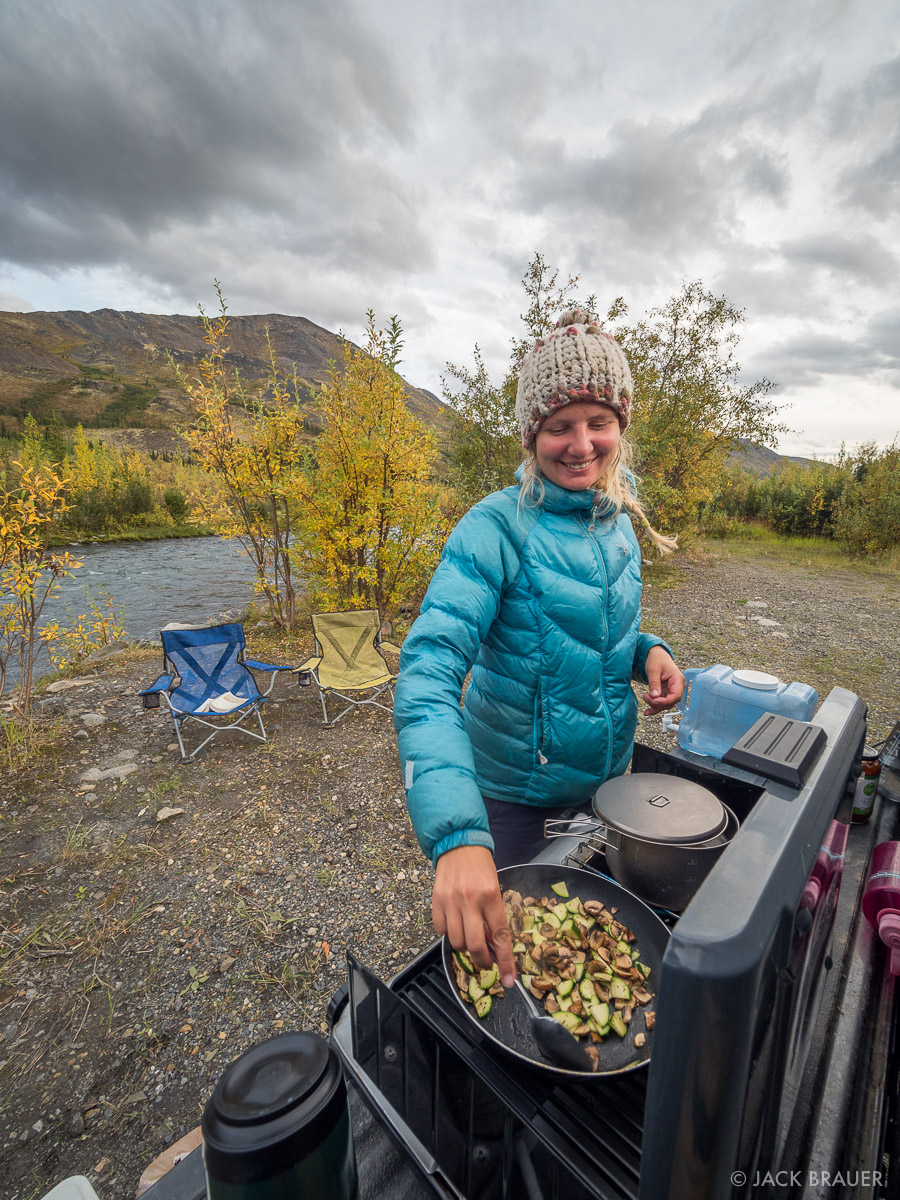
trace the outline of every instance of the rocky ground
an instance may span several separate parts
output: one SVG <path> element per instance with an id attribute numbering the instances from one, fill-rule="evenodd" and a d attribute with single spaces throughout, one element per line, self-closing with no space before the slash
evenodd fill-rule
<path id="1" fill-rule="evenodd" d="M 144 1166 L 199 1123 L 203 1107 L 226 1063 L 250 1045 L 285 1028 L 324 1029 L 327 1003 L 344 979 L 344 952 L 350 947 L 380 975 L 389 975 L 430 940 L 430 872 L 409 828 L 389 715 L 374 708 L 351 714 L 331 730 L 323 727 L 315 691 L 281 675 L 266 719 L 272 739 L 265 747 L 223 737 L 193 765 L 181 765 L 165 710 L 144 712 L 134 693 L 157 675 L 158 650 L 132 648 L 92 665 L 72 686 L 42 695 L 42 720 L 56 730 L 53 749 L 0 785 L 0 1193 L 12 1200 L 33 1200 L 69 1174 L 86 1174 L 103 1200 L 132 1197 Z M 714 553 L 679 556 L 646 590 L 646 626 L 669 637 L 683 666 L 726 662 L 812 683 L 824 694 L 837 683 L 870 700 L 870 735 L 883 738 L 899 714 L 900 673 L 895 656 L 898 598 L 895 576 L 827 571 L 757 559 L 725 559 Z M 295 662 L 307 648 L 279 646 L 271 636 L 249 630 L 250 653 Z M 674 739 L 657 718 L 643 723 L 638 738 L 662 747 Z"/>

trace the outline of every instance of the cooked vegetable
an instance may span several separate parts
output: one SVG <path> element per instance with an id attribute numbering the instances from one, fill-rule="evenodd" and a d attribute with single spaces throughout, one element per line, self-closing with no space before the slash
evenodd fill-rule
<path id="1" fill-rule="evenodd" d="M 626 1037 L 635 1007 L 646 1005 L 652 998 L 646 983 L 651 968 L 640 961 L 634 933 L 615 919 L 616 910 L 596 901 L 583 902 L 578 897 L 570 897 L 565 882 L 550 887 L 550 891 L 561 899 L 525 897 L 513 890 L 502 895 L 514 941 L 514 953 L 523 982 L 535 998 L 543 1000 L 546 1011 L 577 1037 L 599 1043 L 612 1031 L 622 1038 Z M 646 1029 L 652 1029 L 653 1013 L 645 1014 Z M 599 1064 L 595 1045 L 592 1059 Z M 639 1034 L 642 1045 L 646 1035 Z"/>
<path id="2" fill-rule="evenodd" d="M 577 1037 L 593 1043 L 587 1047 L 596 1070 L 600 1062 L 596 1046 L 612 1031 L 625 1038 L 636 1006 L 646 1006 L 654 996 L 646 987 L 651 968 L 640 961 L 634 933 L 615 919 L 616 910 L 599 902 L 570 897 L 565 882 L 552 885 L 550 890 L 558 899 L 524 897 L 514 890 L 502 895 L 513 940 L 513 950 L 522 981 L 536 999 L 542 1000 L 546 1011 Z M 484 1019 L 492 1009 L 493 998 L 505 996 L 496 966 L 480 971 L 465 951 L 453 951 L 453 972 L 462 999 L 474 1006 L 477 1015 Z M 648 1010 L 644 1015 L 645 1029 L 652 1030 L 655 1014 Z M 643 1032 L 635 1034 L 635 1046 L 643 1046 L 646 1036 Z"/>

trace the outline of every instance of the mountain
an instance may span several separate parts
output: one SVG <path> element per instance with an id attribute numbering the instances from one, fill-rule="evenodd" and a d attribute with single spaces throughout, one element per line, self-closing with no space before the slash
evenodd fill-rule
<path id="1" fill-rule="evenodd" d="M 176 378 L 169 357 L 190 376 L 205 353 L 201 318 L 183 315 L 166 316 L 101 309 L 94 312 L 0 312 L 0 422 L 9 430 L 18 429 L 28 413 L 44 423 L 55 415 L 67 424 L 83 423 L 94 429 L 116 429 L 124 436 L 126 426 L 162 431 L 184 425 L 191 417 L 187 399 Z M 299 396 L 302 403 L 327 377 L 329 361 L 341 358 L 338 336 L 302 317 L 271 314 L 229 317 L 227 366 L 238 369 L 249 390 L 265 381 L 268 373 L 265 333 L 267 327 L 280 367 L 289 371 L 295 367 L 301 384 Z M 409 409 L 442 432 L 449 426 L 449 409 L 431 393 L 406 384 Z M 109 436 L 109 441 L 123 441 L 123 437 Z"/>
<path id="2" fill-rule="evenodd" d="M 777 466 L 787 462 L 793 462 L 811 466 L 815 460 L 801 457 L 780 455 L 776 452 L 764 446 L 754 444 L 742 438 L 740 448 L 732 451 L 728 458 L 728 465 L 740 467 L 749 472 L 761 476 L 767 476 L 773 473 Z"/>

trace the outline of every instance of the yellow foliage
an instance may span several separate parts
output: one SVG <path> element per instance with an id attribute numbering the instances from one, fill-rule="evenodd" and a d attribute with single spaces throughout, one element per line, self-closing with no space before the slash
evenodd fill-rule
<path id="1" fill-rule="evenodd" d="M 367 349 L 362 352 L 343 342 L 341 362 L 334 365 L 317 401 L 324 429 L 315 444 L 312 463 L 305 473 L 294 557 L 307 582 L 311 603 L 318 607 L 376 607 L 383 616 L 425 588 L 449 529 L 441 505 L 441 490 L 432 477 L 437 453 L 431 433 L 407 408 L 404 383 L 393 367 L 399 326 L 393 322 L 393 337 L 375 329 L 373 316 L 369 313 Z"/>
<path id="2" fill-rule="evenodd" d="M 21 463 L 16 464 L 21 470 L 17 487 L 0 491 L 0 595 L 4 596 L 0 610 L 0 695 L 4 689 L 9 660 L 13 655 L 19 659 L 21 682 L 16 706 L 20 716 L 27 719 L 30 714 L 33 671 L 38 644 L 37 624 L 47 600 L 60 580 L 82 564 L 67 552 L 55 553 L 49 549 L 49 536 L 53 521 L 69 507 L 64 495 L 68 481 L 48 468 L 36 470 Z"/>
<path id="3" fill-rule="evenodd" d="M 223 536 L 237 538 L 256 566 L 256 590 L 266 598 L 275 624 L 287 630 L 294 628 L 296 601 L 289 550 L 296 515 L 297 475 L 304 456 L 303 419 L 295 399 L 296 379 L 283 377 L 277 367 L 274 351 L 269 343 L 270 374 L 266 398 L 247 397 L 239 378 L 229 378 L 225 361 L 229 348 L 227 310 L 217 285 L 221 309 L 220 317 L 209 319 L 201 309 L 207 353 L 199 365 L 199 379 L 188 380 L 179 372 L 179 377 L 193 404 L 194 422 L 186 437 L 193 453 L 204 469 L 217 479 L 222 489 L 222 506 L 203 505 L 203 497 L 192 497 Z M 242 405 L 246 413 L 238 430 L 234 415 L 236 405 Z"/>

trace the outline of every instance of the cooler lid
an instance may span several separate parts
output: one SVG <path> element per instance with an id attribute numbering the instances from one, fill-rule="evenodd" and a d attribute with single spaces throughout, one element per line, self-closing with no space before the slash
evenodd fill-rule
<path id="1" fill-rule="evenodd" d="M 722 832 L 727 823 L 727 813 L 718 798 L 709 790 L 689 780 L 655 773 L 637 773 L 610 779 L 596 791 L 593 798 L 594 814 L 604 822 L 627 836 L 660 842 L 680 843 L 703 842 Z"/>
<path id="2" fill-rule="evenodd" d="M 329 1060 L 327 1043 L 316 1037 L 301 1033 L 281 1035 L 254 1046 L 232 1064 L 215 1093 L 216 1107 L 220 1119 L 235 1124 L 254 1124 L 270 1120 L 294 1108 L 316 1088 L 327 1072 Z"/>
<path id="3" fill-rule="evenodd" d="M 732 677 L 734 681 L 743 686 L 756 690 L 769 692 L 777 689 L 780 682 L 777 677 L 764 672 L 752 670 L 735 670 Z"/>

